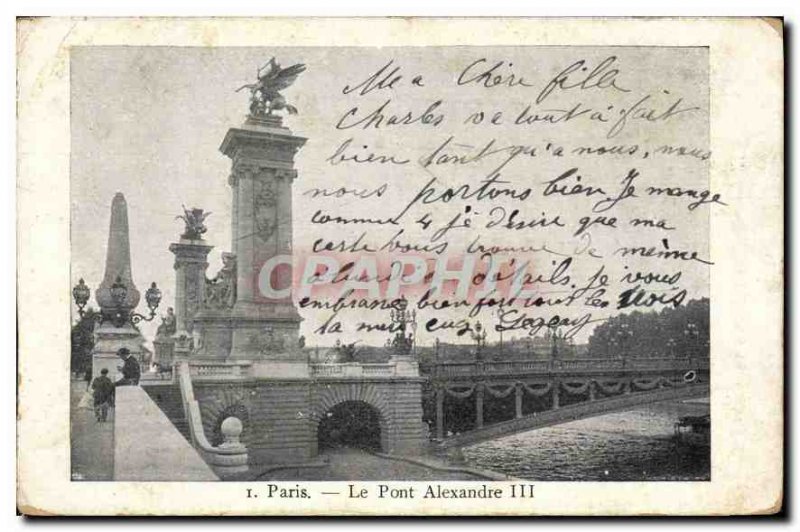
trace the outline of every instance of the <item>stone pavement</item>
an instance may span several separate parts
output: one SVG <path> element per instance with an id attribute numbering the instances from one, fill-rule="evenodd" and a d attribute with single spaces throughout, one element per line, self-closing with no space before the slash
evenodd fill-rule
<path id="1" fill-rule="evenodd" d="M 113 480 L 113 468 L 114 410 L 110 408 L 108 421 L 104 423 L 98 423 L 95 418 L 93 409 L 76 408 L 86 389 L 86 382 L 82 380 L 72 380 L 71 385 L 71 433 L 70 437 L 71 449 L 71 468 L 72 480 Z"/>

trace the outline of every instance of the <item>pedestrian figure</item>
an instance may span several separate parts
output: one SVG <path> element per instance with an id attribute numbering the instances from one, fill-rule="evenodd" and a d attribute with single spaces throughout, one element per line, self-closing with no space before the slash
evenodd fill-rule
<path id="1" fill-rule="evenodd" d="M 127 385 L 138 385 L 141 374 L 140 366 L 138 362 L 128 349 L 123 347 L 117 351 L 117 355 L 124 360 L 124 365 L 116 368 L 122 372 L 123 377 L 115 383 L 116 386 Z"/>
<path id="2" fill-rule="evenodd" d="M 101 369 L 101 375 L 93 380 L 91 387 L 93 391 L 94 407 L 95 415 L 98 422 L 104 422 L 107 420 L 108 410 L 113 403 L 114 391 L 114 385 L 111 380 L 107 377 L 108 369 Z"/>

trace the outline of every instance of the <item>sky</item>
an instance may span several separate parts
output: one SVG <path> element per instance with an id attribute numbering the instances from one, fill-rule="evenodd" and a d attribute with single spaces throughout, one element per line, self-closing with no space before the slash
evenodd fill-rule
<path id="1" fill-rule="evenodd" d="M 128 205 L 133 277 L 141 293 L 154 280 L 164 290 L 163 312 L 174 298 L 173 257 L 168 248 L 182 233 L 181 205 L 210 210 L 205 238 L 214 248 L 209 258 L 209 278 L 221 267 L 220 253 L 231 250 L 229 160 L 218 150 L 226 131 L 243 123 L 248 105 L 247 93 L 235 89 L 254 80 L 256 68 L 274 55 L 283 66 L 303 62 L 308 68 L 284 94 L 300 113 L 284 120 L 295 134 L 309 139 L 295 159 L 299 176 L 293 190 L 294 250 L 306 253 L 316 239 L 354 239 L 365 227 L 324 225 L 314 227 L 309 220 L 315 211 L 373 217 L 388 214 L 409 200 L 431 177 L 450 185 L 478 179 L 490 166 L 458 168 L 385 165 L 327 164 L 326 159 L 349 137 L 353 145 L 418 161 L 451 135 L 464 145 L 481 146 L 493 139 L 505 145 L 654 145 L 666 144 L 708 147 L 707 49 L 697 48 L 587 48 L 578 47 L 438 48 L 285 48 L 75 47 L 71 53 L 71 264 L 73 285 L 81 277 L 95 290 L 103 275 L 111 200 L 116 192 L 124 193 Z M 537 186 L 571 166 L 579 166 L 586 178 L 612 189 L 633 164 L 640 170 L 642 183 L 707 188 L 708 162 L 684 157 L 638 160 L 622 157 L 556 159 L 540 156 L 509 164 L 503 175 L 517 187 Z M 577 103 L 596 109 L 630 106 L 642 94 L 662 110 L 679 97 L 699 110 L 656 124 L 632 122 L 612 140 L 606 138 L 607 124 L 574 122 L 558 125 L 513 126 L 510 119 L 528 104 L 534 109 L 565 109 Z M 684 202 L 663 200 L 625 206 L 625 217 L 665 217 L 677 227 L 667 235 L 672 246 L 698 250 L 699 256 L 708 257 L 708 207 L 688 211 Z M 541 87 L 566 66 L 583 59 L 590 68 L 613 54 L 621 90 L 590 88 L 555 91 L 539 104 L 534 103 Z M 419 125 L 339 130 L 333 126 L 354 106 L 359 117 L 388 101 L 388 111 L 419 113 L 438 100 L 446 119 L 440 129 Z M 522 85 L 488 88 L 476 83 L 459 86 L 455 80 L 465 66 L 483 57 L 489 65 L 502 60 L 506 72 L 525 77 L 534 88 Z M 499 245 L 575 245 L 573 231 L 481 231 L 481 238 Z M 656 245 L 665 234 L 591 229 L 592 243 L 605 250 L 624 245 Z M 346 198 L 335 202 L 302 195 L 308 189 L 344 186 L 370 189 L 386 183 L 387 195 L 369 201 Z M 343 94 L 345 85 L 355 86 L 391 60 L 402 79 L 390 88 Z M 523 214 L 577 215 L 590 204 L 537 198 Z M 701 264 L 684 265 L 682 284 L 694 298 L 708 295 L 709 268 Z M 503 109 L 506 122 L 496 127 L 464 125 L 464 119 L 474 111 Z M 316 337 L 312 332 L 326 316 L 305 310 L 301 331 L 311 343 L 332 344 L 337 337 Z M 653 269 L 652 260 L 604 260 L 609 269 Z M 439 223 L 465 206 L 456 202 L 431 209 Z M 384 336 L 347 333 L 341 340 L 383 344 Z M 472 240 L 478 232 L 453 232 L 452 250 Z M 391 227 L 368 228 L 375 242 L 383 242 L 394 232 Z M 409 239 L 423 236 L 421 227 L 406 226 Z M 586 260 L 574 267 L 587 275 L 595 266 Z M 418 341 L 429 344 L 434 336 L 420 332 Z M 145 336 L 152 336 L 157 322 L 143 327 Z M 422 87 L 412 87 L 411 79 L 422 75 Z M 499 200 L 497 204 L 512 210 L 516 204 Z"/>

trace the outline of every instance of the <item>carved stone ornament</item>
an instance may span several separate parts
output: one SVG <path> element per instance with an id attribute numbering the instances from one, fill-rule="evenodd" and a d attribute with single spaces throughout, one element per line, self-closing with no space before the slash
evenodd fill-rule
<path id="1" fill-rule="evenodd" d="M 257 185 L 258 189 L 254 199 L 255 220 L 255 233 L 264 242 L 268 241 L 277 229 L 276 214 L 277 198 L 272 181 L 267 180 L 261 182 Z"/>

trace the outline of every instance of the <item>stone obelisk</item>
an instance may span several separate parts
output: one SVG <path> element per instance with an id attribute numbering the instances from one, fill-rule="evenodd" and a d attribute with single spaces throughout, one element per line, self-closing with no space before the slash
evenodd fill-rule
<path id="1" fill-rule="evenodd" d="M 101 312 L 106 318 L 95 331 L 95 343 L 93 349 L 93 375 L 98 375 L 103 368 L 107 368 L 112 379 L 117 372 L 117 367 L 123 363 L 116 353 L 120 348 L 125 347 L 141 362 L 144 339 L 141 334 L 127 319 L 117 324 L 114 317 L 120 315 L 128 315 L 137 305 L 140 299 L 140 294 L 135 285 L 132 278 L 127 207 L 124 195 L 118 192 L 112 200 L 106 262 L 104 277 L 95 294 Z M 112 290 L 113 285 L 124 286 L 124 297 L 114 297 Z"/>
<path id="2" fill-rule="evenodd" d="M 232 228 L 232 246 L 237 259 L 237 297 L 231 315 L 233 331 L 230 358 L 254 360 L 265 359 L 290 359 L 299 355 L 297 349 L 300 318 L 290 296 L 273 299 L 266 295 L 258 281 L 265 282 L 262 272 L 263 266 L 276 257 L 291 257 L 292 227 L 292 183 L 297 175 L 294 165 L 294 156 L 307 139 L 292 135 L 279 116 L 251 114 L 241 127 L 229 130 L 219 150 L 232 160 L 232 169 L 229 181 L 233 197 Z M 274 289 L 290 288 L 291 283 L 291 263 L 285 261 L 274 269 L 271 279 Z"/>

